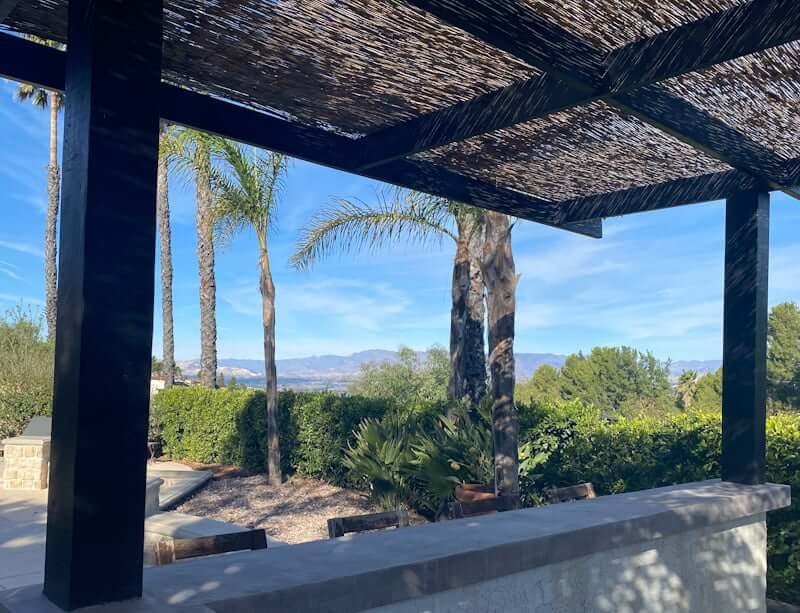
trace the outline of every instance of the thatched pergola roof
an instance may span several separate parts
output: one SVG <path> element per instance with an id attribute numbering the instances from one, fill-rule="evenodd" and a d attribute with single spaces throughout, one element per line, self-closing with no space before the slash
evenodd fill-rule
<path id="1" fill-rule="evenodd" d="M 239 138 L 308 160 L 597 236 L 602 217 L 722 198 L 742 189 L 767 188 L 792 192 L 800 178 L 800 43 L 800 2 L 793 0 L 398 0 L 165 0 L 164 64 L 165 118 L 235 137 L 227 127 L 247 117 Z M 0 20 L 7 29 L 61 41 L 66 39 L 66 0 L 5 1 L 12 8 Z M 237 121 L 214 119 L 220 109 L 238 116 Z M 260 138 L 252 127 L 264 117 Z"/>

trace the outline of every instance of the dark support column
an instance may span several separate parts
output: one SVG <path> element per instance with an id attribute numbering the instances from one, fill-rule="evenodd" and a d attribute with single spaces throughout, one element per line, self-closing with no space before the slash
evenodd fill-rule
<path id="1" fill-rule="evenodd" d="M 766 360 L 768 309 L 769 205 L 769 193 L 752 191 L 740 193 L 728 199 L 726 209 L 726 232 L 723 351 L 723 404 L 722 479 L 745 484 L 765 483 L 766 455 Z"/>
<path id="2" fill-rule="evenodd" d="M 153 316 L 156 209 L 156 180 L 159 120 L 158 98 L 162 43 L 162 0 L 69 0 L 69 13 L 60 266 L 51 459 L 44 592 L 51 601 L 65 609 L 138 597 L 142 589 L 143 528 L 146 468 L 145 463 Z"/>

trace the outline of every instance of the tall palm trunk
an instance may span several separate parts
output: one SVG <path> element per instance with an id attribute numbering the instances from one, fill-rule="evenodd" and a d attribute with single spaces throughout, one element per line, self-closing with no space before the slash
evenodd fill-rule
<path id="1" fill-rule="evenodd" d="M 210 176 L 210 148 L 203 140 L 197 140 L 197 155 L 200 160 L 195 173 L 197 205 L 196 219 L 197 233 L 197 245 L 200 285 L 201 353 L 200 380 L 203 385 L 210 388 L 216 387 L 217 381 L 216 317 L 215 312 L 216 303 L 215 266 L 215 259 L 213 239 L 214 223 L 214 216 Z"/>
<path id="2" fill-rule="evenodd" d="M 453 270 L 450 344 L 451 374 L 449 384 L 449 396 L 455 400 L 465 400 L 472 406 L 476 406 L 486 393 L 486 371 L 484 341 L 484 322 L 483 281 L 480 264 L 482 253 L 482 224 L 474 215 L 467 213 L 457 215 L 457 226 L 458 234 Z"/>
<path id="3" fill-rule="evenodd" d="M 486 218 L 483 271 L 487 292 L 488 320 L 489 364 L 491 378 L 492 420 L 495 466 L 495 487 L 498 495 L 519 496 L 518 461 L 518 419 L 513 395 L 515 366 L 513 348 L 515 316 L 515 294 L 517 282 L 512 251 L 509 219 L 506 215 L 495 212 L 488 212 Z"/>
<path id="4" fill-rule="evenodd" d="M 162 298 L 163 354 L 163 364 L 162 369 L 166 388 L 172 387 L 175 375 L 173 317 L 173 295 L 172 291 L 173 275 L 171 248 L 171 233 L 168 186 L 168 161 L 167 156 L 163 150 L 159 156 L 157 174 L 157 210 L 160 241 L 160 259 Z"/>
<path id="5" fill-rule="evenodd" d="M 48 199 L 45 232 L 45 292 L 46 296 L 45 309 L 48 332 L 48 338 L 55 338 L 57 311 L 57 239 L 56 232 L 59 207 L 60 185 L 60 175 L 58 161 L 58 122 L 59 102 L 58 93 L 50 92 L 48 96 L 50 109 L 50 132 L 48 178 Z"/>
<path id="6" fill-rule="evenodd" d="M 282 481 L 280 445 L 279 438 L 279 416 L 276 363 L 275 354 L 275 288 L 271 274 L 269 258 L 266 243 L 266 236 L 258 236 L 259 244 L 260 288 L 262 303 L 262 318 L 264 346 L 266 386 L 267 440 L 267 465 L 269 482 L 273 485 L 280 485 Z"/>

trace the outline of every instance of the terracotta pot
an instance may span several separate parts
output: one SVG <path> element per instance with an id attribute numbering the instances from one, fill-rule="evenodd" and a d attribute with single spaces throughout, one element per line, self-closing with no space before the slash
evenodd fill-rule
<path id="1" fill-rule="evenodd" d="M 475 484 L 468 483 L 456 487 L 455 492 L 455 497 L 458 502 L 475 502 L 492 499 L 496 497 L 494 487 L 489 485 Z"/>

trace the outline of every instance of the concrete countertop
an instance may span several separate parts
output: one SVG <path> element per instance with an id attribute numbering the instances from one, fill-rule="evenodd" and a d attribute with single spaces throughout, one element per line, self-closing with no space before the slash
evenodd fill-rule
<path id="1" fill-rule="evenodd" d="M 245 552 L 146 569 L 144 605 L 150 610 L 225 611 L 305 610 L 346 612 L 362 610 L 468 585 L 559 562 L 749 517 L 753 517 L 790 505 L 790 487 L 773 484 L 746 486 L 712 480 L 492 515 L 251 552 Z M 24 594 L 10 599 L 7 592 L 0 600 L 11 612 Z"/>

